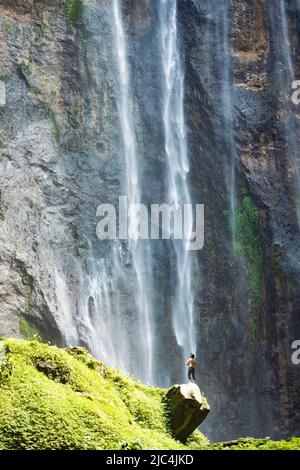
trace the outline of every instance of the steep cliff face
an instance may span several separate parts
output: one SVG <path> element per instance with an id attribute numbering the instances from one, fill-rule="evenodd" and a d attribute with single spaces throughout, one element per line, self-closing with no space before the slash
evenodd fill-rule
<path id="1" fill-rule="evenodd" d="M 57 55 L 62 46 L 57 35 L 59 28 L 55 25 L 55 31 L 47 30 L 48 39 L 44 39 L 44 17 L 42 13 L 45 4 L 35 4 L 29 2 L 1 2 L 1 80 L 5 83 L 6 93 L 6 104 L 1 109 L 1 211 L 2 215 L 1 234 L 1 334 L 20 335 L 20 314 L 31 315 L 48 336 L 58 336 L 54 312 L 51 307 L 54 297 L 54 286 L 47 273 L 47 262 L 43 251 L 46 245 L 51 242 L 50 224 L 51 214 L 47 213 L 47 200 L 52 197 L 60 199 L 59 191 L 53 190 L 60 185 L 55 171 L 58 165 L 59 153 L 54 124 L 50 119 L 61 98 L 55 95 L 61 88 L 61 72 Z M 57 2 L 47 13 L 49 18 L 60 4 Z M 61 17 L 60 23 L 65 30 L 65 21 Z"/>
<path id="2" fill-rule="evenodd" d="M 220 77 L 225 63 L 217 57 L 221 45 L 215 41 L 224 20 L 215 13 L 221 8 L 219 2 L 180 2 L 182 31 L 185 46 L 188 120 L 193 167 L 194 187 L 199 188 L 207 207 L 206 224 L 206 249 L 201 253 L 205 284 L 200 301 L 202 305 L 199 328 L 202 357 L 200 376 L 205 385 L 207 394 L 215 397 L 214 406 L 216 413 L 211 415 L 207 423 L 214 437 L 236 434 L 237 428 L 245 435 L 254 429 L 257 434 L 273 433 L 277 435 L 299 431 L 299 402 L 296 391 L 299 386 L 299 370 L 291 363 L 291 343 L 299 334 L 299 228 L 297 220 L 297 181 L 295 156 L 289 143 L 290 138 L 299 139 L 298 111 L 291 104 L 292 82 L 288 67 L 288 53 L 296 71 L 299 36 L 296 20 L 299 16 L 299 5 L 295 2 L 284 2 L 290 45 L 285 43 L 282 13 L 282 2 L 232 1 L 228 5 L 230 28 L 230 64 L 232 76 L 231 98 L 234 111 L 234 140 L 236 193 L 237 203 L 235 216 L 239 232 L 234 243 L 242 241 L 245 249 L 230 251 L 230 241 L 224 218 L 227 195 L 225 180 L 222 174 L 229 151 L 222 131 Z M 225 403 L 231 399 L 237 404 L 234 413 Z M 247 227 L 246 220 L 256 208 L 257 212 Z"/>
<path id="3" fill-rule="evenodd" d="M 296 79 L 298 70 L 300 5 L 295 1 L 177 0 L 177 20 L 185 72 L 185 109 L 189 157 L 191 166 L 189 182 L 193 202 L 206 204 L 206 247 L 197 255 L 202 274 L 193 281 L 195 293 L 195 328 L 198 333 L 199 380 L 212 405 L 212 411 L 203 427 L 210 438 L 219 440 L 244 435 L 262 435 L 283 436 L 299 432 L 299 404 L 300 369 L 291 363 L 291 342 L 300 337 L 300 297 L 299 226 L 297 218 L 298 187 L 294 148 L 299 142 L 299 112 L 291 102 L 291 62 Z M 0 335 L 22 336 L 30 323 L 44 338 L 60 344 L 86 344 L 94 318 L 94 301 L 89 284 L 95 272 L 100 273 L 103 247 L 96 238 L 96 208 L 102 202 L 116 202 L 123 190 L 124 164 L 119 151 L 120 134 L 111 4 L 104 0 L 84 2 L 84 10 L 68 10 L 66 1 L 3 0 L 0 5 L 0 79 L 6 90 L 6 102 L 0 109 L 0 174 L 1 184 L 0 265 L 1 281 Z M 165 173 L 162 109 L 158 1 L 123 0 L 122 4 L 127 36 L 137 144 L 143 182 L 142 195 L 145 202 L 162 203 L 165 195 L 164 179 Z M 172 247 L 158 244 L 153 250 L 155 363 L 158 383 L 164 384 L 166 369 L 172 382 L 177 382 L 182 352 L 176 343 L 171 327 Z M 121 254 L 129 273 L 118 282 L 118 303 L 125 305 L 124 321 L 133 325 L 134 280 L 130 274 L 130 261 L 125 247 Z M 125 339 L 136 357 L 128 367 L 133 370 L 139 360 L 138 346 L 130 336 Z M 99 339 L 106 324 L 100 324 Z M 286 43 L 286 26 L 290 44 Z M 115 294 L 108 289 L 107 297 Z"/>
<path id="4" fill-rule="evenodd" d="M 86 4 L 87 26 L 75 12 L 69 15 L 66 2 L 20 2 L 1 2 L 1 80 L 5 82 L 7 101 L 1 112 L 1 203 L 2 213 L 1 236 L 1 266 L 3 282 L 1 292 L 1 333 L 20 336 L 20 315 L 33 323 L 44 336 L 56 341 L 75 340 L 76 333 L 72 330 L 68 315 L 76 310 L 77 292 L 80 288 L 81 261 L 88 264 L 89 232 L 95 237 L 95 211 L 110 182 L 104 180 L 115 177 L 100 171 L 102 163 L 112 154 L 116 137 L 112 124 L 115 120 L 114 98 L 109 91 L 112 83 L 109 52 L 110 33 L 105 31 L 105 8 L 100 20 L 95 1 Z"/>

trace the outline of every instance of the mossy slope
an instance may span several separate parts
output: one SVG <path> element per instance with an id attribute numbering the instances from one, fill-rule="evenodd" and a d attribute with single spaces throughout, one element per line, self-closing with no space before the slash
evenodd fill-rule
<path id="1" fill-rule="evenodd" d="M 147 449 L 183 449 L 187 448 L 172 438 L 168 431 L 163 402 L 165 391 L 143 385 L 117 371 L 105 367 L 90 356 L 87 351 L 81 349 L 63 350 L 34 341 L 23 341 L 12 339 L 2 341 L 6 348 L 5 363 L 1 366 L 0 379 L 0 449 Z M 189 448 L 201 445 L 206 439 L 197 431 L 190 440 Z"/>
<path id="2" fill-rule="evenodd" d="M 279 441 L 273 441 L 268 438 L 261 439 L 245 438 L 238 441 L 233 445 L 224 443 L 216 444 L 212 444 L 205 448 L 209 450 L 269 450 L 300 450 L 300 438 L 293 438 L 288 441 L 283 440 Z"/>
<path id="3" fill-rule="evenodd" d="M 300 439 L 293 439 L 289 442 L 284 441 L 276 442 L 266 439 L 242 439 L 234 445 L 218 444 L 210 445 L 205 437 L 197 431 L 191 436 L 186 446 L 173 439 L 169 432 L 163 401 L 166 390 L 146 386 L 119 372 L 106 367 L 95 359 L 84 349 L 70 349 L 64 350 L 35 341 L 24 341 L 13 339 L 3 339 L 0 343 L 0 450 L 23 449 L 45 450 L 50 449 L 110 449 L 153 449 L 258 450 L 300 449 Z"/>

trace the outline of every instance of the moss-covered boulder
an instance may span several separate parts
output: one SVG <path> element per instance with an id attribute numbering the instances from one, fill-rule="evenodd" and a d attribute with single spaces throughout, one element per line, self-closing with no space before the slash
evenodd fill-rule
<path id="1" fill-rule="evenodd" d="M 0 344 L 0 450 L 27 449 L 31 450 L 66 449 L 184 449 L 197 448 L 209 442 L 199 432 L 195 432 L 188 443 L 184 445 L 174 439 L 169 431 L 164 399 L 166 390 L 146 386 L 118 371 L 109 368 L 97 361 L 84 348 L 70 348 L 64 350 L 35 341 L 26 341 L 11 339 L 3 339 Z"/>
<path id="2" fill-rule="evenodd" d="M 201 393 L 199 388 L 196 384 L 188 383 L 189 384 L 176 385 L 169 390 L 166 396 L 167 405 L 170 413 L 170 422 L 173 433 L 176 439 L 180 440 L 182 442 L 186 442 L 187 439 L 204 420 L 210 411 L 210 408 L 206 399 Z"/>

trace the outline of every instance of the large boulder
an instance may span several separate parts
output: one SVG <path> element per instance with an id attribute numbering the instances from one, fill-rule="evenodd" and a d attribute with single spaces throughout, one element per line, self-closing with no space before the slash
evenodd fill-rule
<path id="1" fill-rule="evenodd" d="M 187 384 L 175 385 L 167 392 L 166 397 L 167 406 L 170 413 L 170 423 L 172 431 L 176 439 L 184 443 L 191 433 L 204 421 L 210 410 L 209 404 L 206 399 L 202 394 L 198 386 L 192 382 Z"/>

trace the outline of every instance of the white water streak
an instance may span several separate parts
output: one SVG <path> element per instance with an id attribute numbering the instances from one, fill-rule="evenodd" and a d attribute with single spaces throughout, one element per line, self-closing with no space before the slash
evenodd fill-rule
<path id="1" fill-rule="evenodd" d="M 191 198 L 187 181 L 187 176 L 189 172 L 189 164 L 187 150 L 187 143 L 184 114 L 184 77 L 179 50 L 177 23 L 177 0 L 161 0 L 160 7 L 161 47 L 163 73 L 163 118 L 165 138 L 165 150 L 167 159 L 168 179 L 168 190 L 169 204 L 191 204 Z M 191 254 L 182 243 L 175 241 L 177 282 L 175 297 L 172 307 L 173 326 L 177 342 L 183 348 L 185 355 L 196 351 L 196 331 L 194 317 L 194 298 L 192 286 L 192 269 Z M 193 231 L 191 222 L 189 228 L 189 235 Z"/>
<path id="2" fill-rule="evenodd" d="M 234 136 L 234 115 L 232 89 L 231 64 L 231 60 L 229 38 L 230 33 L 229 16 L 229 5 L 226 0 L 221 2 L 218 8 L 219 19 L 218 24 L 218 41 L 220 45 L 220 50 L 221 54 L 220 61 L 221 78 L 222 82 L 221 86 L 222 100 L 222 105 L 224 137 L 227 147 L 228 155 L 226 155 L 225 170 L 225 178 L 229 197 L 230 223 L 233 243 L 235 240 L 235 222 L 236 200 L 235 156 L 236 152 Z"/>
<path id="3" fill-rule="evenodd" d="M 54 266 L 54 271 L 55 289 L 57 299 L 57 303 L 59 307 L 59 314 L 57 320 L 59 329 L 62 333 L 67 344 L 74 346 L 78 344 L 78 334 L 75 322 L 72 314 L 73 308 L 71 300 L 69 296 L 69 290 L 65 279 L 63 275 Z"/>
<path id="4" fill-rule="evenodd" d="M 135 144 L 135 138 L 133 120 L 133 105 L 130 93 L 130 81 L 128 67 L 126 40 L 119 0 L 113 0 L 113 11 L 115 34 L 115 45 L 117 53 L 117 61 L 119 80 L 119 112 L 124 150 L 124 155 L 126 171 L 127 187 L 127 195 L 129 205 L 140 202 L 139 172 Z M 153 382 L 153 337 L 151 325 L 152 319 L 152 303 L 150 299 L 149 290 L 151 280 L 146 277 L 145 272 L 145 264 L 150 263 L 150 259 L 146 257 L 146 252 L 141 251 L 139 245 L 139 241 L 130 240 L 129 247 L 132 257 L 132 262 L 137 281 L 136 300 L 136 310 L 137 308 L 139 327 L 139 335 L 136 340 L 140 342 L 140 351 L 143 357 L 143 370 L 139 373 L 147 382 Z M 131 219 L 130 223 L 135 223 Z"/>

